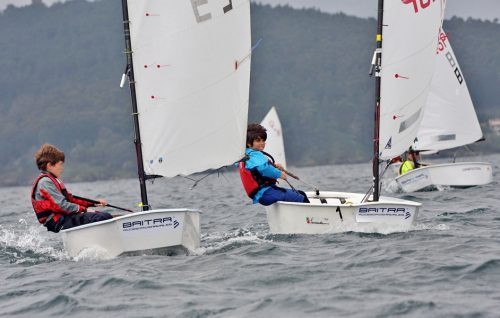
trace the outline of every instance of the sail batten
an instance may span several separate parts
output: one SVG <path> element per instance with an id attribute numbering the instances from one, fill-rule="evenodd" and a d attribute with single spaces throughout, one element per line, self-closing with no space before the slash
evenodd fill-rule
<path id="1" fill-rule="evenodd" d="M 186 0 L 148 0 L 144 1 L 128 1 L 138 109 L 145 173 L 172 177 L 178 175 L 186 175 L 231 164 L 244 156 L 248 110 L 251 56 L 250 5 L 248 0 L 220 0 L 208 1 Z"/>

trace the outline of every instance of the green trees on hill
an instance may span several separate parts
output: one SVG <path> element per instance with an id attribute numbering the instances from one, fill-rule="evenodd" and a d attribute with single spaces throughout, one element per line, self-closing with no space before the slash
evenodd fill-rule
<path id="1" fill-rule="evenodd" d="M 48 7 L 40 3 L 22 8 L 10 7 L 0 15 L 0 112 L 0 157 L 2 161 L 0 185 L 28 184 L 36 173 L 32 155 L 42 142 L 54 143 L 66 152 L 68 164 L 64 179 L 76 181 L 135 176 L 136 171 L 130 103 L 128 89 L 119 90 L 118 85 L 125 64 L 120 1 L 104 0 L 96 2 L 73 1 Z M 252 5 L 252 37 L 254 43 L 263 39 L 253 54 L 249 121 L 259 122 L 272 105 L 276 105 L 284 127 L 287 158 L 292 165 L 311 165 L 370 160 L 373 125 L 373 82 L 367 75 L 374 46 L 375 20 L 357 18 L 340 14 L 332 15 L 313 10 L 297 10 L 289 8 Z M 500 71 L 500 45 L 497 40 L 500 30 L 499 23 L 454 18 L 445 22 L 445 28 L 452 42 L 481 119 L 500 116 L 499 97 Z M 482 147 L 490 151 L 499 150 L 487 142 Z"/>
<path id="2" fill-rule="evenodd" d="M 23 8 L 9 7 L 0 17 L 0 29 L 9 31 L 0 33 L 0 46 L 3 52 L 0 56 L 0 106 L 2 114 L 0 121 L 0 160 L 7 164 L 0 168 L 3 185 L 25 184 L 36 172 L 33 157 L 34 151 L 44 142 L 53 143 L 65 151 L 69 162 L 67 174 L 69 180 L 89 180 L 105 177 L 132 176 L 135 157 L 131 144 L 133 133 L 131 128 L 130 105 L 127 90 L 119 90 L 118 85 L 124 66 L 124 59 L 122 55 L 123 38 L 119 3 L 112 1 L 91 3 L 84 1 L 74 1 L 64 4 L 57 4 L 49 8 L 39 3 Z"/>

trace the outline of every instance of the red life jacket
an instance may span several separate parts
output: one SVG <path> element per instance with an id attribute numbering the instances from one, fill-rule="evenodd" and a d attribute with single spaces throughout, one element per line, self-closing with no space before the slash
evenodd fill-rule
<path id="1" fill-rule="evenodd" d="M 266 186 L 270 186 L 276 184 L 277 180 L 275 179 L 269 178 L 261 175 L 256 168 L 251 170 L 246 169 L 245 162 L 241 161 L 239 164 L 239 170 L 241 181 L 242 179 L 243 186 L 248 196 L 253 199 L 255 195 L 262 187 Z"/>
<path id="2" fill-rule="evenodd" d="M 72 194 L 67 191 L 63 183 L 50 173 L 41 173 L 35 180 L 32 187 L 31 196 L 32 205 L 38 220 L 40 223 L 44 224 L 48 217 L 52 214 L 54 214 L 53 219 L 56 223 L 62 215 L 72 214 L 73 212 L 62 209 L 54 200 L 46 190 L 40 188 L 40 193 L 44 199 L 40 200 L 35 200 L 35 194 L 39 180 L 45 177 L 50 178 L 64 197 L 70 202 L 80 205 L 78 212 L 85 211 L 86 207 L 93 205 L 89 202 L 73 198 Z"/>

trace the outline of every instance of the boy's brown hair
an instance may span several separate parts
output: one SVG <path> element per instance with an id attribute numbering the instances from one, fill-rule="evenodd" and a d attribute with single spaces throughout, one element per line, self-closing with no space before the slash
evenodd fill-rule
<path id="1" fill-rule="evenodd" d="M 47 170 L 47 164 L 50 163 L 53 165 L 60 161 L 65 162 L 65 157 L 64 153 L 54 146 L 50 144 L 43 144 L 40 148 L 35 154 L 35 159 L 38 169 L 43 170 Z"/>
<path id="2" fill-rule="evenodd" d="M 257 139 L 261 139 L 265 141 L 267 138 L 267 130 L 262 125 L 254 123 L 248 125 L 247 130 L 247 136 L 246 141 L 247 145 L 252 146 L 253 142 Z"/>

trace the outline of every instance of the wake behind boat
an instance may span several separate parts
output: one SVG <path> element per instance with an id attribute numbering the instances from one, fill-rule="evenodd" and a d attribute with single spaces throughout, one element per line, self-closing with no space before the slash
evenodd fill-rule
<path id="1" fill-rule="evenodd" d="M 375 84 L 376 88 L 373 171 L 373 188 L 368 194 L 321 191 L 307 193 L 310 203 L 278 202 L 266 208 L 269 225 L 272 233 L 300 233 L 315 234 L 361 230 L 370 232 L 403 231 L 410 229 L 418 214 L 421 203 L 393 198 L 379 196 L 379 167 L 381 160 L 388 160 L 401 154 L 413 143 L 423 114 L 423 110 L 434 71 L 436 56 L 436 50 L 444 12 L 444 1 L 434 1 L 425 6 L 407 1 L 378 1 L 377 48 L 374 53 L 371 73 L 375 75 Z"/>
<path id="2" fill-rule="evenodd" d="M 143 211 L 87 225 L 61 231 L 64 244 L 70 256 L 75 256 L 87 249 L 101 249 L 111 256 L 127 253 L 180 247 L 187 250 L 195 250 L 200 244 L 200 212 L 195 209 L 151 209 L 147 199 L 146 180 L 158 177 L 171 177 L 191 174 L 232 164 L 244 157 L 249 94 L 251 50 L 250 23 L 250 4 L 248 0 L 237 0 L 218 2 L 174 0 L 162 1 L 132 1 L 122 0 L 127 66 L 122 79 L 122 87 L 128 76 L 131 95 L 135 137 L 134 141 L 136 150 Z"/>
<path id="3" fill-rule="evenodd" d="M 424 114 L 413 149 L 425 153 L 435 153 L 442 150 L 460 147 L 480 141 L 484 139 L 477 115 L 463 75 L 446 33 L 442 30 L 439 37 L 439 44 L 437 52 L 437 64 Z M 492 164 L 484 162 L 454 162 L 450 163 L 424 166 L 411 170 L 395 179 L 404 192 L 410 192 L 433 189 L 444 187 L 469 187 L 488 184 L 492 181 Z"/>

